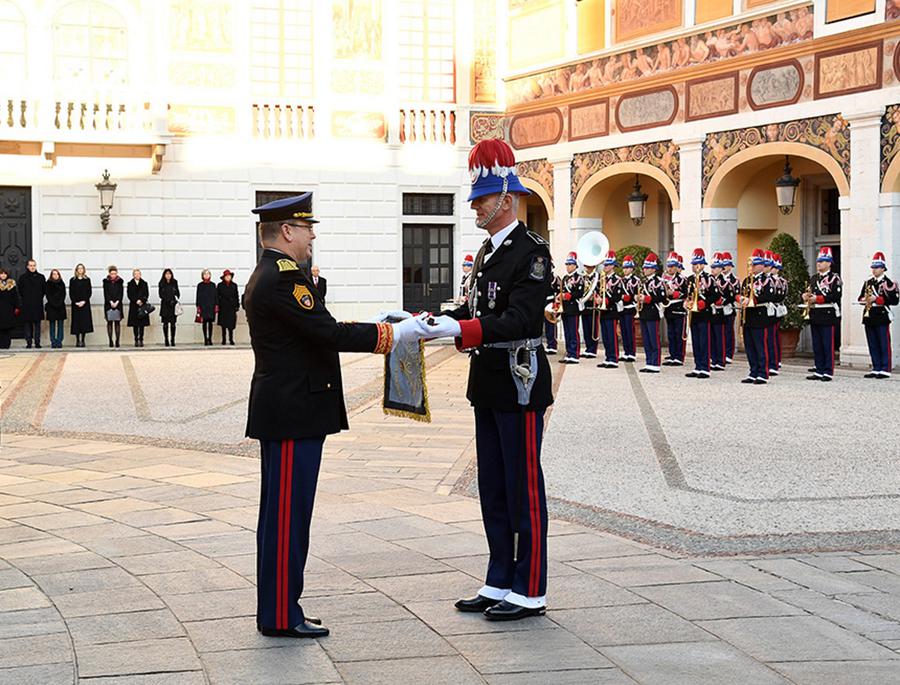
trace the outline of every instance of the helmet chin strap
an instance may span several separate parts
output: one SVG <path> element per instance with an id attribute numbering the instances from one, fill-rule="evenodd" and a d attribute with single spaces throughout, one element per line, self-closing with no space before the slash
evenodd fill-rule
<path id="1" fill-rule="evenodd" d="M 476 221 L 476 225 L 480 228 L 486 228 L 493 220 L 499 211 L 504 200 L 508 193 L 508 179 L 504 177 L 502 190 L 495 206 L 488 216 L 481 222 Z"/>

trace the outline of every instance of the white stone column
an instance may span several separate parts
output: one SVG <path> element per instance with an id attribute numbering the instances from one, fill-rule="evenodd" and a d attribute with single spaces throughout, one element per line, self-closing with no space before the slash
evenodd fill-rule
<path id="1" fill-rule="evenodd" d="M 895 281 L 900 280 L 900 193 L 884 193 L 880 195 L 879 240 L 880 249 L 885 253 L 890 278 Z M 900 365 L 900 335 L 896 326 L 892 326 L 892 359 L 895 366 Z M 900 308 L 894 307 L 895 317 L 900 312 Z"/>
<path id="2" fill-rule="evenodd" d="M 672 218 L 675 250 L 688 261 L 694 248 L 699 246 L 709 249 L 703 239 L 702 202 L 702 151 L 703 137 L 675 141 L 679 148 L 680 156 L 680 208 L 673 211 Z M 666 255 L 659 255 L 665 261 Z"/>
<path id="3" fill-rule="evenodd" d="M 550 231 L 551 252 L 558 273 L 564 273 L 563 267 L 567 253 L 574 249 L 575 242 L 572 235 L 572 225 L 570 193 L 571 189 L 571 171 L 572 155 L 548 159 L 553 168 L 553 209 L 554 217 L 549 227 Z"/>
<path id="4" fill-rule="evenodd" d="M 706 252 L 708 261 L 714 251 L 730 251 L 733 257 L 737 261 L 737 240 L 738 218 L 737 208 L 706 208 L 701 211 L 702 224 L 701 245 Z"/>
<path id="5" fill-rule="evenodd" d="M 873 252 L 883 247 L 880 243 L 882 236 L 879 228 L 880 198 L 880 128 L 883 108 L 849 115 L 852 172 L 850 179 L 850 199 L 841 198 L 841 274 L 844 284 L 842 303 L 841 347 L 841 364 L 865 367 L 870 363 L 864 328 L 861 323 L 861 308 L 853 304 L 863 281 L 870 275 L 869 265 Z"/>

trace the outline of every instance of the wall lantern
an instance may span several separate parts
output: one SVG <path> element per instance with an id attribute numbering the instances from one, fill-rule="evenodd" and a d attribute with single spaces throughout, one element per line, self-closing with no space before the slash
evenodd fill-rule
<path id="1" fill-rule="evenodd" d="M 645 217 L 647 199 L 648 195 L 641 192 L 641 187 L 638 180 L 638 176 L 636 175 L 635 181 L 632 193 L 628 197 L 628 209 L 631 220 L 637 226 L 641 225 Z"/>
<path id="2" fill-rule="evenodd" d="M 792 176 L 788 157 L 785 156 L 784 174 L 775 182 L 775 186 L 777 201 L 780 212 L 784 215 L 790 214 L 794 209 L 796 197 L 796 193 L 800 180 Z"/>
<path id="3" fill-rule="evenodd" d="M 110 217 L 110 211 L 113 207 L 115 192 L 117 188 L 117 184 L 111 182 L 108 170 L 104 170 L 101 182 L 96 184 L 95 186 L 99 193 L 101 210 L 100 217 L 103 230 L 107 229 Z"/>

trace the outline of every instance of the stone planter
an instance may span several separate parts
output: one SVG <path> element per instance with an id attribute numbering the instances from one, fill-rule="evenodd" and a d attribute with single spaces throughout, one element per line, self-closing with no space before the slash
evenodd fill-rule
<path id="1" fill-rule="evenodd" d="M 779 329 L 779 337 L 781 348 L 781 354 L 782 358 L 791 358 L 795 356 L 796 349 L 798 345 L 800 333 L 800 329 Z"/>

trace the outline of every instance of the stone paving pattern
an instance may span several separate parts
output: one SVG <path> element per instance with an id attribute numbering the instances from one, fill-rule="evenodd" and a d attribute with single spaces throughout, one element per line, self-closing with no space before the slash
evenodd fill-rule
<path id="1" fill-rule="evenodd" d="M 254 631 L 258 459 L 235 449 L 229 408 L 221 410 L 220 449 L 175 448 L 179 437 L 152 438 L 142 445 L 130 425 L 108 439 L 64 436 L 43 427 L 56 396 L 34 403 L 23 393 L 38 356 L 0 358 L 0 381 L 17 379 L 17 388 L 0 387 L 0 401 L 19 431 L 0 435 L 0 684 L 47 683 L 366 683 L 492 684 L 559 683 L 715 683 L 880 684 L 900 681 L 900 553 L 874 547 L 774 555 L 691 555 L 617 536 L 596 526 L 555 519 L 550 523 L 548 615 L 513 624 L 496 624 L 452 610 L 452 601 L 479 588 L 487 557 L 477 501 L 457 492 L 471 470 L 473 422 L 464 395 L 466 358 L 435 351 L 428 374 L 434 424 L 426 426 L 382 415 L 376 401 L 359 400 L 351 418 L 351 431 L 328 439 L 317 501 L 304 609 L 325 619 L 333 635 L 315 642 L 264 639 Z M 206 361 L 201 350 L 163 364 L 148 357 L 134 363 L 162 379 L 172 398 L 195 399 L 193 375 Z M 547 441 L 565 424 L 568 408 L 562 402 L 551 414 Z M 347 386 L 362 389 L 377 381 L 378 365 L 371 365 Z M 90 353 L 96 366 L 122 366 L 120 353 Z M 148 397 L 160 391 L 146 375 L 140 379 Z M 561 393 L 588 368 L 562 377 Z M 206 408 L 184 401 L 181 416 Z M 210 399 L 222 404 L 238 396 L 225 393 Z M 631 380 L 619 369 L 623 397 Z M 544 459 L 547 470 L 558 467 L 549 452 Z M 672 387 L 690 383 L 671 374 Z M 649 393 L 670 392 L 667 381 Z"/>

